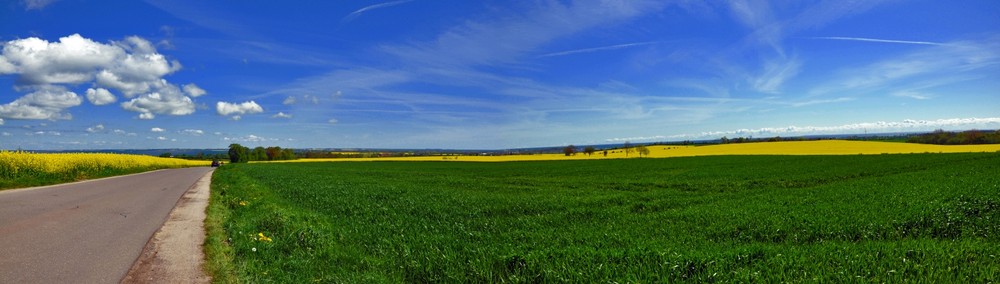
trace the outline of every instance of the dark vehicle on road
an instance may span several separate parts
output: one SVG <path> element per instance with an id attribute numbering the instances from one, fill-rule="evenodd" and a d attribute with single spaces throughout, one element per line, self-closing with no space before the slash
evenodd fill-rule
<path id="1" fill-rule="evenodd" d="M 211 167 L 218 167 L 222 165 L 222 164 L 218 159 L 214 159 L 212 162 Z"/>

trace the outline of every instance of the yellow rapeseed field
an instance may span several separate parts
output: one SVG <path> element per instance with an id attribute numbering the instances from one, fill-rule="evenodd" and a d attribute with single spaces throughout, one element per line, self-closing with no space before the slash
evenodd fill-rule
<path id="1" fill-rule="evenodd" d="M 0 178 L 7 179 L 44 175 L 61 174 L 73 174 L 85 177 L 100 176 L 100 173 L 113 172 L 125 172 L 137 169 L 171 168 L 193 166 L 207 166 L 211 163 L 204 161 L 193 161 L 178 159 L 125 154 L 89 153 L 34 153 L 19 151 L 0 151 Z"/>
<path id="2" fill-rule="evenodd" d="M 1000 145 L 996 144 L 986 145 L 936 145 L 890 142 L 831 140 L 813 141 L 767 142 L 713 145 L 703 146 L 684 146 L 666 145 L 646 146 L 651 151 L 648 157 L 656 158 L 722 155 L 834 155 L 932 153 L 996 152 L 1000 151 Z M 639 154 L 633 151 L 626 156 L 625 151 L 621 149 L 609 150 L 606 157 L 603 150 L 597 152 L 590 156 L 580 152 L 572 156 L 559 154 L 519 155 L 497 156 L 452 156 L 361 158 L 323 159 L 302 159 L 288 162 L 337 161 L 469 161 L 492 162 L 520 161 L 561 160 L 609 159 L 638 158 Z"/>

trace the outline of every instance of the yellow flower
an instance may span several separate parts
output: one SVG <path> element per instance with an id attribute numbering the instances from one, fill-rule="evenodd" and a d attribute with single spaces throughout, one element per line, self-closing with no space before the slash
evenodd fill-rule
<path id="1" fill-rule="evenodd" d="M 204 161 L 192 161 L 177 159 L 125 154 L 89 153 L 35 153 L 20 151 L 12 151 L 0 150 L 0 178 L 7 178 L 11 179 L 42 174 L 54 174 L 76 172 L 85 177 L 93 173 L 97 173 L 109 170 L 125 170 L 135 168 L 172 168 L 190 166 L 206 166 L 208 162 Z"/>
<path id="2" fill-rule="evenodd" d="M 240 200 L 239 205 L 244 206 L 248 205 L 249 204 L 245 201 L 241 201 Z"/>
<path id="3" fill-rule="evenodd" d="M 261 241 L 272 242 L 272 240 L 271 238 L 266 236 L 261 232 L 258 234 L 257 240 Z"/>

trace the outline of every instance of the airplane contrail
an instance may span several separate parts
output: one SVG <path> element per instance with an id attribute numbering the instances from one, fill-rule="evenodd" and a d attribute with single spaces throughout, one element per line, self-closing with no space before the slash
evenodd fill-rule
<path id="1" fill-rule="evenodd" d="M 920 41 L 893 40 L 887 39 L 863 38 L 861 37 L 812 37 L 812 39 L 838 40 L 853 41 L 873 42 L 886 43 L 914 44 L 921 45 L 929 45 L 942 46 L 947 44 L 934 42 Z"/>
<path id="2" fill-rule="evenodd" d="M 550 53 L 537 56 L 540 57 L 548 57 L 561 56 L 582 53 L 594 52 L 598 51 L 611 50 L 631 47 L 638 46 L 646 45 L 656 43 L 654 42 L 639 42 L 635 43 L 622 44 L 607 46 L 581 49 L 565 51 Z"/>

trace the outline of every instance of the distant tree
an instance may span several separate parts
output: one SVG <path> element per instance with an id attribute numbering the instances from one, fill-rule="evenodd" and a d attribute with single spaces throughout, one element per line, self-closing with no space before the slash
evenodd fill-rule
<path id="1" fill-rule="evenodd" d="M 584 154 L 585 152 L 588 156 L 592 156 L 592 154 L 597 150 L 592 146 L 588 146 L 584 148 Z"/>
<path id="2" fill-rule="evenodd" d="M 229 145 L 229 149 L 228 153 L 229 159 L 231 163 L 244 163 L 249 161 L 249 149 L 237 143 L 232 143 L 234 144 Z"/>
<path id="3" fill-rule="evenodd" d="M 962 132 L 962 144 L 986 144 L 986 136 L 982 132 L 975 130 L 970 131 Z"/>
<path id="4" fill-rule="evenodd" d="M 281 157 L 282 150 L 281 148 L 276 146 L 265 148 L 266 160 L 272 161 L 275 160 L 279 160 Z"/>
<path id="5" fill-rule="evenodd" d="M 573 145 L 569 145 L 563 149 L 565 156 L 568 156 L 575 155 L 576 151 L 576 147 Z"/>
<path id="6" fill-rule="evenodd" d="M 939 129 L 929 133 L 910 136 L 907 141 L 913 143 L 936 144 L 943 145 L 994 144 L 1000 144 L 1000 131 L 988 131 L 972 130 L 960 132 L 947 132 Z"/>
<path id="7" fill-rule="evenodd" d="M 608 153 L 608 151 L 606 150 L 603 151 L 603 156 L 606 157 L 607 157 Z"/>
<path id="8" fill-rule="evenodd" d="M 932 133 L 934 138 L 933 137 L 932 144 L 938 144 L 942 145 L 947 144 L 947 143 L 950 138 L 950 133 L 946 132 L 942 129 L 937 129 Z"/>
<path id="9" fill-rule="evenodd" d="M 647 156 L 649 155 L 650 151 L 645 145 L 640 145 L 636 147 L 637 152 L 638 152 L 640 157 Z"/>
<path id="10" fill-rule="evenodd" d="M 727 144 L 729 143 L 729 139 L 725 136 L 724 136 L 720 139 L 720 143 L 723 144 Z"/>
<path id="11" fill-rule="evenodd" d="M 166 158 L 170 158 L 174 156 L 169 152 L 165 152 L 165 153 L 160 154 L 159 157 Z"/>
<path id="12" fill-rule="evenodd" d="M 292 160 L 296 159 L 296 156 L 293 150 L 291 149 L 282 149 L 279 160 Z"/>
<path id="13" fill-rule="evenodd" d="M 632 147 L 633 147 L 631 143 L 627 141 L 623 145 L 626 156 L 627 157 L 633 151 Z"/>
<path id="14" fill-rule="evenodd" d="M 259 146 L 254 148 L 250 154 L 250 161 L 260 161 L 267 160 L 266 148 Z"/>

